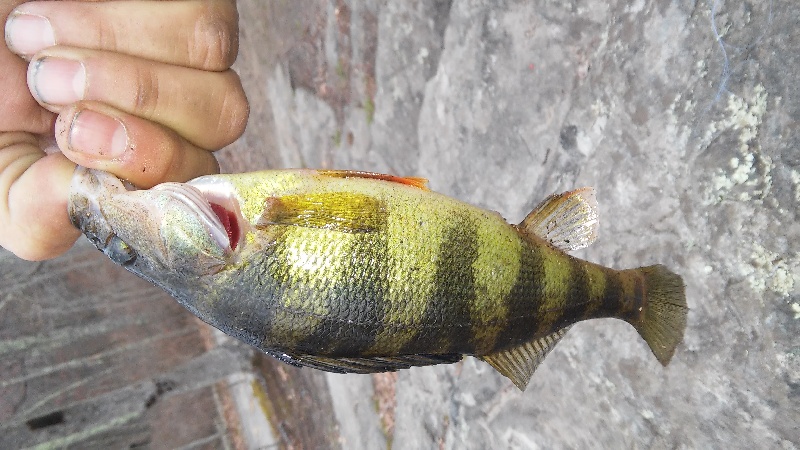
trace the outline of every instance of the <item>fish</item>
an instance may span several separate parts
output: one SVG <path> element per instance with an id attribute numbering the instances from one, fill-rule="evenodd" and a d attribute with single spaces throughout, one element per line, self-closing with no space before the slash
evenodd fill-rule
<path id="1" fill-rule="evenodd" d="M 467 355 L 481 359 L 524 391 L 537 367 L 576 322 L 602 318 L 620 318 L 634 327 L 660 363 L 666 367 L 684 336 L 688 311 L 682 277 L 659 264 L 618 271 L 571 256 L 568 252 L 586 247 L 597 239 L 598 217 L 595 190 L 584 188 L 547 197 L 518 224 L 510 224 L 499 214 L 429 190 L 426 179 L 344 170 L 289 169 L 203 176 L 185 183 L 163 183 L 145 191 L 106 172 L 78 167 L 72 180 L 68 208 L 71 221 L 112 261 L 163 289 L 199 319 L 285 363 L 339 373 L 371 373 L 457 362 Z"/>

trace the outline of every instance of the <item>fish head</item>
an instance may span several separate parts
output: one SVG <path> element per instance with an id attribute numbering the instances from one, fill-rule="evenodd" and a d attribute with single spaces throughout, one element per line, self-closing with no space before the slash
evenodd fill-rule
<path id="1" fill-rule="evenodd" d="M 238 203 L 233 190 L 202 177 L 192 181 L 198 183 L 164 183 L 147 190 L 140 190 L 108 173 L 79 167 L 73 177 L 69 202 L 69 214 L 72 221 L 91 241 L 113 261 L 155 282 L 164 273 L 204 276 L 216 273 L 223 269 L 233 257 L 241 239 Z"/>

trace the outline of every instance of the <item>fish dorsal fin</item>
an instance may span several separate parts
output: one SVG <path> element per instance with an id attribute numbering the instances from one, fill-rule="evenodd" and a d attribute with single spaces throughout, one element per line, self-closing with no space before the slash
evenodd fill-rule
<path id="1" fill-rule="evenodd" d="M 398 183 L 416 187 L 424 190 L 428 190 L 428 181 L 426 178 L 416 177 L 401 177 L 392 175 L 369 172 L 342 170 L 318 170 L 317 172 L 321 175 L 338 178 L 361 178 L 374 179 Z"/>
<path id="2" fill-rule="evenodd" d="M 462 354 L 451 354 L 431 355 L 427 354 L 395 356 L 391 357 L 328 357 L 304 354 L 292 354 L 281 352 L 268 351 L 268 354 L 286 363 L 297 366 L 304 366 L 335 373 L 374 373 L 401 370 L 414 366 L 423 366 L 454 363 L 462 359 Z"/>
<path id="3" fill-rule="evenodd" d="M 598 225 L 597 203 L 595 197 L 595 192 L 593 188 L 587 187 L 564 193 L 551 195 L 542 202 L 520 223 L 519 228 L 528 233 L 533 234 L 549 242 L 554 246 L 562 250 L 568 251 L 582 249 L 592 244 L 596 238 Z"/>
<path id="4" fill-rule="evenodd" d="M 539 366 L 546 356 L 563 337 L 570 327 L 566 327 L 542 338 L 525 343 L 516 347 L 480 357 L 484 361 L 488 363 L 497 371 L 511 380 L 520 390 L 524 391 L 535 370 Z"/>
<path id="5" fill-rule="evenodd" d="M 266 200 L 264 211 L 255 224 L 256 228 L 262 228 L 273 225 L 283 225 L 327 229 L 349 233 L 366 233 L 378 231 L 386 221 L 387 213 L 384 203 L 380 199 L 364 194 L 345 192 L 325 192 L 271 197 Z"/>

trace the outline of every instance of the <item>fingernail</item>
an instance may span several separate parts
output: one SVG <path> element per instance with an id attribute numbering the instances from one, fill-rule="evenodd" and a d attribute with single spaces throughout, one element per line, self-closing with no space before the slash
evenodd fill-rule
<path id="1" fill-rule="evenodd" d="M 90 110 L 82 110 L 75 117 L 70 128 L 68 144 L 71 150 L 93 156 L 99 156 L 109 158 L 119 157 L 124 153 L 128 146 L 127 132 L 123 124 L 116 119 Z"/>
<path id="2" fill-rule="evenodd" d="M 28 76 L 28 83 L 32 93 L 40 102 L 55 105 L 67 105 L 83 99 L 86 87 L 86 72 L 82 62 L 52 57 L 44 57 L 33 62 L 29 65 Z"/>
<path id="3" fill-rule="evenodd" d="M 55 45 L 54 33 L 51 25 L 48 19 L 42 16 L 22 13 L 14 13 L 9 16 L 5 26 L 5 39 L 8 46 L 14 53 L 21 55 L 32 55 L 45 48 Z"/>

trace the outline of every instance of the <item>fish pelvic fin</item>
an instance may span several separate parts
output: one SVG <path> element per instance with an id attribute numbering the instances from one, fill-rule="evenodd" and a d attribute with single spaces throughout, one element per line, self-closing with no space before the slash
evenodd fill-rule
<path id="1" fill-rule="evenodd" d="M 638 269 L 645 279 L 645 301 L 637 320 L 628 320 L 636 329 L 649 346 L 660 363 L 665 366 L 669 363 L 677 347 L 683 339 L 686 326 L 688 310 L 685 294 L 685 288 L 682 278 L 661 265 L 654 265 Z"/>
<path id="2" fill-rule="evenodd" d="M 563 337 L 570 327 L 568 326 L 541 338 L 530 341 L 516 347 L 478 357 L 489 364 L 497 371 L 511 380 L 521 391 L 525 390 L 529 381 L 536 369 L 544 360 L 547 355 Z"/>
<path id="3" fill-rule="evenodd" d="M 562 250 L 567 251 L 582 249 L 592 244 L 597 236 L 598 221 L 597 206 L 594 190 L 591 186 L 559 194 L 555 194 L 548 197 L 532 210 L 528 215 L 518 226 L 523 232 L 535 235 L 547 241 L 555 247 Z"/>

